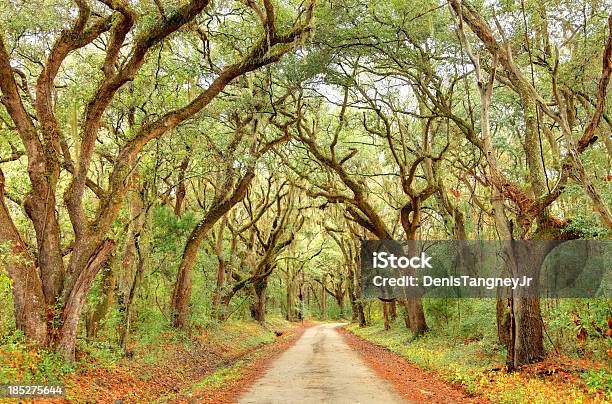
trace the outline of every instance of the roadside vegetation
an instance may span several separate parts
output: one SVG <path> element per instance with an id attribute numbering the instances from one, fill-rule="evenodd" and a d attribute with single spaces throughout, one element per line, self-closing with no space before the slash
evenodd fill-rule
<path id="1" fill-rule="evenodd" d="M 425 334 L 417 338 L 405 332 L 402 319 L 398 317 L 393 321 L 389 330 L 385 330 L 381 311 L 373 309 L 372 320 L 366 328 L 353 324 L 346 327 L 349 331 L 366 340 L 385 347 L 422 369 L 432 371 L 442 379 L 460 386 L 471 395 L 488 397 L 492 402 L 509 403 L 592 402 L 608 402 L 612 400 L 611 341 L 600 333 L 600 325 L 605 323 L 609 302 L 584 299 L 544 303 L 551 305 L 542 311 L 547 322 L 547 357 L 539 363 L 526 366 L 519 371 L 509 372 L 505 366 L 506 348 L 498 342 L 495 327 L 482 327 L 496 317 L 491 302 L 472 299 L 427 301 L 426 308 L 431 317 L 431 329 Z M 580 319 L 576 312 L 590 313 Z"/>
<path id="2" fill-rule="evenodd" d="M 75 363 L 69 364 L 57 353 L 28 345 L 20 335 L 14 334 L 1 340 L 0 357 L 0 384 L 18 383 L 29 384 L 65 384 L 67 388 L 66 398 L 72 402 L 112 402 L 119 399 L 129 402 L 150 402 L 197 398 L 204 401 L 223 402 L 225 396 L 232 396 L 230 386 L 238 392 L 241 384 L 247 385 L 254 376 L 248 372 L 254 361 L 274 351 L 276 345 L 280 346 L 289 342 L 299 334 L 299 327 L 284 320 L 272 319 L 264 324 L 249 320 L 235 320 L 221 324 L 208 324 L 206 328 L 197 330 L 190 334 L 168 327 L 162 330 L 141 329 L 135 332 L 134 343 L 129 345 L 129 355 L 118 349 L 115 343 L 101 339 L 94 341 L 78 340 L 78 353 Z"/>

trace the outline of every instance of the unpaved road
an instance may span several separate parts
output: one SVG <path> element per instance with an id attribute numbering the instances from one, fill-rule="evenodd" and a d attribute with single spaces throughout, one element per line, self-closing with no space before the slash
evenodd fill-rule
<path id="1" fill-rule="evenodd" d="M 324 324 L 307 329 L 295 345 L 287 350 L 273 363 L 264 376 L 238 399 L 239 404 L 323 403 L 339 404 L 374 403 L 407 403 L 390 383 L 378 377 L 344 341 L 342 336 L 333 329 L 343 324 Z"/>

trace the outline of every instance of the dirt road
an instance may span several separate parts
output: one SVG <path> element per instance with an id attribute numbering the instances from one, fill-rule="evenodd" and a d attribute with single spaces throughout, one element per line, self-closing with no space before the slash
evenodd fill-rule
<path id="1" fill-rule="evenodd" d="M 333 329 L 343 324 L 323 324 L 308 329 L 293 347 L 284 352 L 272 365 L 265 375 L 237 400 L 241 404 L 322 403 L 345 404 L 368 403 L 407 403 L 389 382 L 379 378 L 345 342 L 340 334 Z"/>

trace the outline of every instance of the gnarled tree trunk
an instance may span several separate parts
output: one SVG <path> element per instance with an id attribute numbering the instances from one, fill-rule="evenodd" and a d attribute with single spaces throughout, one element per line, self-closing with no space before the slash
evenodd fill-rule
<path id="1" fill-rule="evenodd" d="M 35 263 L 28 251 L 10 215 L 4 199 L 4 191 L 5 179 L 2 171 L 0 168 L 0 240 L 7 240 L 7 253 L 12 256 L 4 262 L 13 285 L 12 290 L 16 324 L 16 328 L 24 332 L 27 338 L 42 343 L 46 342 L 47 332 L 45 301 L 42 285 L 37 273 Z"/>
<path id="2" fill-rule="evenodd" d="M 255 320 L 259 322 L 265 322 L 266 300 L 266 294 L 268 283 L 268 276 L 258 280 L 253 284 L 253 302 L 250 309 L 251 317 Z"/>
<path id="3" fill-rule="evenodd" d="M 92 256 L 87 265 L 79 275 L 76 280 L 66 301 L 62 314 L 62 319 L 57 347 L 58 351 L 67 359 L 71 360 L 74 356 L 74 352 L 77 333 L 78 322 L 86 300 L 87 294 L 99 270 L 110 256 L 115 246 L 115 242 L 111 240 L 105 240 Z"/>

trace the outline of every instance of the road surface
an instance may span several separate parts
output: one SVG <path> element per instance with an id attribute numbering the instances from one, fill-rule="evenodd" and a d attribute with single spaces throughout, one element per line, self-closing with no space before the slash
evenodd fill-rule
<path id="1" fill-rule="evenodd" d="M 342 336 L 333 329 L 344 324 L 324 324 L 307 329 L 295 345 L 286 351 L 273 363 L 264 376 L 257 381 L 237 401 L 241 404 L 327 403 L 334 404 L 379 403 L 407 403 L 386 380 L 380 379 L 344 341 Z"/>

